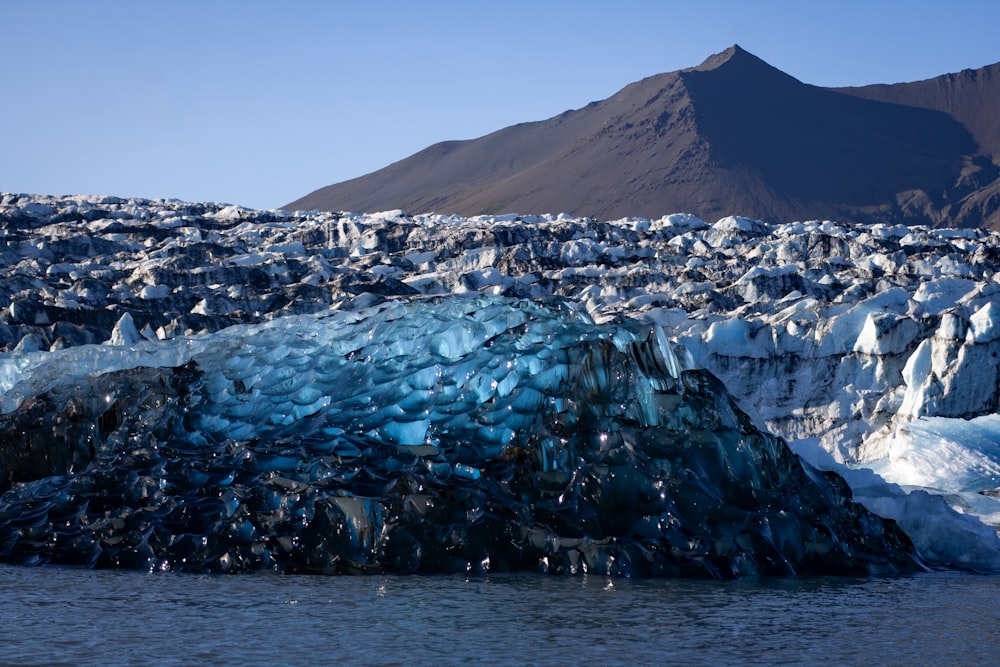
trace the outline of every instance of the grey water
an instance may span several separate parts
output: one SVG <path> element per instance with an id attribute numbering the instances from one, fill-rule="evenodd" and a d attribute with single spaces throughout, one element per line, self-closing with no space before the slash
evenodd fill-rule
<path id="1" fill-rule="evenodd" d="M 242 575 L 202 575 L 0 565 L 0 665 L 85 665 L 298 664 L 377 665 L 505 664 L 520 665 L 704 664 L 709 665 L 994 665 L 1000 648 L 1000 577 L 947 572 L 888 578 L 809 577 L 728 581 L 639 580 L 521 574 L 469 578 L 457 576 L 381 576 L 335 577 L 264 574 Z"/>

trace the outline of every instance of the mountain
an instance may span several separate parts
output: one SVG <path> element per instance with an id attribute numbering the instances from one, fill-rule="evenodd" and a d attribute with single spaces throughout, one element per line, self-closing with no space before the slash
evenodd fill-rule
<path id="1" fill-rule="evenodd" d="M 1000 64 L 916 83 L 835 89 L 807 85 L 773 67 L 736 45 L 692 68 L 653 76 L 629 85 L 611 97 L 546 120 L 515 125 L 477 139 L 439 143 L 373 173 L 317 190 L 285 206 L 290 209 L 375 211 L 400 208 L 415 213 L 498 214 L 512 212 L 560 212 L 606 219 L 687 211 L 709 220 L 735 212 L 770 221 L 826 217 L 865 222 L 891 221 L 942 226 L 1000 226 L 1000 128 L 995 111 L 1000 105 Z"/>
<path id="2" fill-rule="evenodd" d="M 886 102 L 927 109 L 947 114 L 968 130 L 977 143 L 975 154 L 963 156 L 958 180 L 953 189 L 952 204 L 942 212 L 945 218 L 959 224 L 974 224 L 978 220 L 985 226 L 997 228 L 1000 223 L 1000 119 L 1000 63 L 977 69 L 970 69 L 918 82 L 839 89 L 843 93 L 881 102 Z"/>

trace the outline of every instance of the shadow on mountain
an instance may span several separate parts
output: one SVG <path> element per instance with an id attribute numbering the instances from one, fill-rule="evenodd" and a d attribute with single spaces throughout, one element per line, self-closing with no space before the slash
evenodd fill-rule
<path id="1" fill-rule="evenodd" d="M 974 154 L 978 148 L 969 131 L 943 112 L 860 98 L 805 84 L 773 68 L 741 49 L 735 49 L 722 65 L 710 68 L 701 67 L 681 74 L 692 99 L 699 127 L 720 167 L 747 168 L 759 173 L 770 188 L 803 201 L 819 200 L 860 207 L 892 200 L 897 193 L 917 187 L 932 193 L 944 193 L 959 179 L 963 156 Z"/>

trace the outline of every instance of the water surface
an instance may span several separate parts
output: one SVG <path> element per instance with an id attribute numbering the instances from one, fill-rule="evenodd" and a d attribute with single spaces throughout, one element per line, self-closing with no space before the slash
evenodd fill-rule
<path id="1" fill-rule="evenodd" d="M 0 664 L 86 665 L 151 664 L 308 664 L 389 665 L 478 663 L 534 665 L 683 664 L 993 665 L 1000 647 L 995 628 L 1000 616 L 1000 578 L 939 572 L 894 578 L 806 578 L 717 581 L 608 579 L 594 576 L 570 578 L 525 574 L 475 578 L 403 576 L 330 577 L 265 574 L 223 576 L 0 566 Z"/>

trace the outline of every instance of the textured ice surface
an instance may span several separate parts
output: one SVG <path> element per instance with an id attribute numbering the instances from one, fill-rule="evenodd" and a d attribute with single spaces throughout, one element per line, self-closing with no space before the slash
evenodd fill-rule
<path id="1" fill-rule="evenodd" d="M 711 225 L 688 214 L 606 221 L 550 215 L 458 216 L 267 211 L 177 201 L 0 194 L 0 392 L 26 376 L 42 395 L 70 382 L 67 368 L 84 374 L 72 381 L 86 384 L 89 363 L 105 369 L 137 363 L 133 355 L 85 345 L 106 342 L 142 351 L 151 367 L 173 367 L 201 352 L 185 349 L 213 331 L 333 308 L 352 310 L 395 299 L 476 291 L 528 299 L 564 298 L 601 323 L 630 317 L 662 325 L 666 336 L 686 347 L 687 367 L 709 369 L 762 427 L 806 448 L 818 443 L 840 463 L 872 468 L 909 489 L 918 478 L 940 486 L 925 487 L 961 510 L 1000 526 L 999 491 L 982 472 L 1000 463 L 1000 452 L 987 448 L 963 449 L 969 441 L 939 434 L 962 432 L 968 423 L 1000 410 L 1000 341 L 995 302 L 1000 294 L 1000 234 L 983 230 L 948 230 L 812 221 L 771 224 L 731 216 Z M 395 442 L 415 441 L 438 426 L 423 417 L 385 425 L 383 436 Z M 48 353 L 80 347 L 72 363 L 53 364 Z M 214 423 L 238 428 L 239 414 L 217 414 Z M 506 375 L 502 387 L 516 392 L 521 376 Z M 948 518 L 942 513 L 917 528 L 926 531 Z M 956 483 L 976 477 L 984 483 L 971 489 Z M 469 391 L 489 393 L 491 386 L 482 382 Z M 965 559 L 959 548 L 945 562 Z M 7 411 L 13 393 L 0 398 Z M 86 422 L 65 420 L 73 429 Z"/>
<path id="2" fill-rule="evenodd" d="M 13 354 L 4 359 L 0 516 L 0 556 L 9 561 L 209 571 L 239 571 L 258 568 L 318 572 L 474 572 L 529 569 L 643 576 L 730 576 L 811 572 L 895 572 L 916 566 L 911 543 L 901 531 L 852 502 L 843 479 L 804 465 L 781 441 L 757 430 L 715 379 L 702 371 L 685 370 L 660 328 L 646 324 L 597 325 L 567 302 L 457 296 L 389 303 L 358 312 L 286 317 L 191 338 Z"/>

